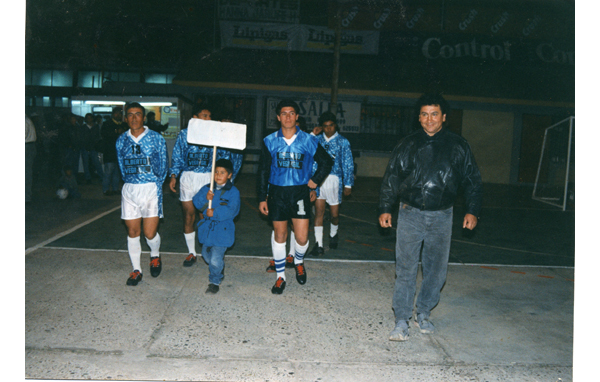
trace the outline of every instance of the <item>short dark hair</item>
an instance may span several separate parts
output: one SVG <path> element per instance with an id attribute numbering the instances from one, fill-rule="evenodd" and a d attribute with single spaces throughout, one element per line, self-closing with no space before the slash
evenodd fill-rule
<path id="1" fill-rule="evenodd" d="M 290 99 L 284 99 L 280 101 L 276 107 L 276 114 L 279 115 L 283 107 L 293 107 L 297 115 L 299 112 L 299 108 L 298 104 L 294 101 Z"/>
<path id="2" fill-rule="evenodd" d="M 219 159 L 215 162 L 215 168 L 217 167 L 221 167 L 226 169 L 230 175 L 231 174 L 233 173 L 233 165 L 231 161 L 227 159 L 223 158 Z"/>
<path id="3" fill-rule="evenodd" d="M 208 104 L 204 102 L 200 103 L 195 103 L 192 109 L 192 115 L 194 116 L 198 114 L 203 110 L 207 110 L 212 112 L 212 111 Z"/>
<path id="4" fill-rule="evenodd" d="M 155 116 L 155 112 L 151 111 L 147 113 L 147 116 L 151 116 L 149 115 Z"/>
<path id="5" fill-rule="evenodd" d="M 319 118 L 319 125 L 322 126 L 325 122 L 330 121 L 337 125 L 337 120 L 335 114 L 329 111 L 322 113 L 321 116 Z"/>
<path id="6" fill-rule="evenodd" d="M 127 116 L 128 110 L 134 108 L 138 108 L 142 110 L 142 116 L 145 116 L 146 111 L 144 107 L 139 103 L 137 102 L 134 102 L 126 104 L 125 109 L 125 113 Z"/>
<path id="7" fill-rule="evenodd" d="M 435 93 L 426 93 L 421 96 L 417 101 L 415 105 L 415 111 L 418 116 L 422 107 L 425 106 L 439 106 L 442 113 L 442 115 L 448 115 L 450 111 L 450 107 L 448 103 L 441 94 Z"/>

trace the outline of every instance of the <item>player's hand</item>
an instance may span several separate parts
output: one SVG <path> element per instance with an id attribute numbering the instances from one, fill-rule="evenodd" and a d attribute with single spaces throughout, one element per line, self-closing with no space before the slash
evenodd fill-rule
<path id="1" fill-rule="evenodd" d="M 200 211 L 199 216 L 199 220 L 203 220 L 204 218 L 203 212 L 202 214 Z"/>
<path id="2" fill-rule="evenodd" d="M 209 190 L 207 193 L 207 197 L 206 195 L 207 200 L 211 201 L 212 199 L 213 201 L 214 194 L 215 193 Z M 211 216 L 213 215 L 208 215 Z"/>
<path id="3" fill-rule="evenodd" d="M 474 215 L 470 214 L 466 214 L 463 221 L 463 228 L 468 228 L 466 229 L 472 230 L 477 226 L 478 220 Z"/>
<path id="4" fill-rule="evenodd" d="M 392 215 L 389 213 L 384 213 L 379 216 L 379 222 L 381 227 L 386 228 L 391 228 L 392 226 Z"/>
<path id="5" fill-rule="evenodd" d="M 170 180 L 169 186 L 172 192 L 175 193 L 176 193 L 176 186 L 177 178 L 172 176 Z"/>
<path id="6" fill-rule="evenodd" d="M 264 215 L 268 216 L 269 212 L 268 209 L 268 205 L 266 201 L 263 201 L 259 203 L 259 211 Z"/>
<path id="7" fill-rule="evenodd" d="M 344 196 L 350 196 L 351 194 L 351 188 L 345 187 L 343 193 Z"/>
<path id="8" fill-rule="evenodd" d="M 311 178 L 308 182 L 307 186 L 311 189 L 316 189 L 318 186 Z"/>
<path id="9" fill-rule="evenodd" d="M 314 202 L 317 198 L 317 195 L 316 190 L 311 190 L 310 193 L 310 202 Z"/>
<path id="10" fill-rule="evenodd" d="M 312 131 L 312 132 L 315 136 L 320 134 L 323 130 L 322 126 L 315 126 Z"/>
<path id="11" fill-rule="evenodd" d="M 214 213 L 214 209 L 210 208 L 206 210 L 206 216 L 211 217 L 213 217 Z"/>

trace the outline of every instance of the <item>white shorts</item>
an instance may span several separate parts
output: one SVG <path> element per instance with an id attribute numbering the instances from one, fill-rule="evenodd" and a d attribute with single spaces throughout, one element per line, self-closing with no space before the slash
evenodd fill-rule
<path id="1" fill-rule="evenodd" d="M 186 171 L 181 174 L 180 181 L 180 196 L 179 200 L 184 202 L 187 201 L 192 201 L 193 198 L 204 185 L 210 183 L 211 179 L 211 173 L 198 173 L 191 171 Z"/>
<path id="2" fill-rule="evenodd" d="M 151 217 L 160 217 L 159 212 L 159 199 L 157 191 L 157 185 L 154 183 L 147 183 L 139 184 L 125 183 L 122 188 L 121 215 L 121 219 L 128 220 Z"/>
<path id="3" fill-rule="evenodd" d="M 318 199 L 324 199 L 328 205 L 336 205 L 340 204 L 339 190 L 340 184 L 338 176 L 330 174 L 325 180 L 322 184 L 319 189 L 319 194 Z"/>

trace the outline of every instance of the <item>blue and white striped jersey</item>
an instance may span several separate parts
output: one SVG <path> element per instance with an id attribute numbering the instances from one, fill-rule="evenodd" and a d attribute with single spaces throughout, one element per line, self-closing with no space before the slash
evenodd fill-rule
<path id="1" fill-rule="evenodd" d="M 175 145 L 173 150 L 171 166 L 169 170 L 169 175 L 174 175 L 178 176 L 185 171 L 190 171 L 198 173 L 210 173 L 212 168 L 212 163 L 213 147 L 189 144 L 187 140 L 188 131 L 187 128 L 180 131 L 177 137 Z M 223 158 L 232 161 L 234 169 L 232 178 L 235 178 L 241 168 L 242 160 L 242 155 L 222 148 L 217 148 L 217 160 Z"/>
<path id="2" fill-rule="evenodd" d="M 328 141 L 324 133 L 317 136 L 319 144 L 323 147 L 332 158 L 334 163 L 330 173 L 331 175 L 335 175 L 340 179 L 339 195 L 341 200 L 343 189 L 345 187 L 352 187 L 354 184 L 354 166 L 353 157 L 350 144 L 347 139 L 336 132 Z M 316 163 L 313 167 L 314 172 L 317 168 Z"/>

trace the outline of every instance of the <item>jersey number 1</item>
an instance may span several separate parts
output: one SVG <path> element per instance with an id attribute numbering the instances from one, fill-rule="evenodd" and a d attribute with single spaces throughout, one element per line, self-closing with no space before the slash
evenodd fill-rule
<path id="1" fill-rule="evenodd" d="M 306 213 L 304 204 L 304 200 L 300 200 L 297 202 L 298 206 L 298 210 L 297 214 L 302 216 L 307 214 Z"/>

